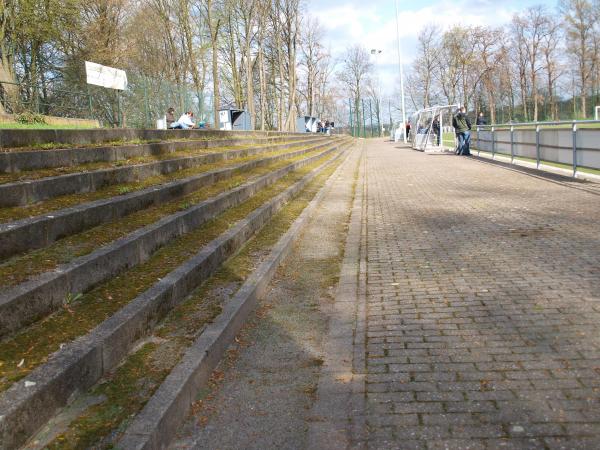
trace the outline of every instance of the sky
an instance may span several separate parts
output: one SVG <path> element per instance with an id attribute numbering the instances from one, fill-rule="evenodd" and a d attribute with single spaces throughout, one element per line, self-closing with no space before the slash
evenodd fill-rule
<path id="1" fill-rule="evenodd" d="M 311 15 L 318 17 L 326 32 L 324 44 L 331 52 L 334 58 L 341 59 L 346 47 L 359 43 L 369 50 L 374 49 L 382 51 L 372 58 L 383 94 L 390 96 L 399 80 L 397 40 L 394 0 L 304 0 Z M 557 0 L 431 0 L 415 1 L 399 0 L 400 37 L 403 62 L 405 70 L 415 57 L 418 34 L 423 27 L 432 23 L 447 28 L 455 25 L 498 26 L 508 23 L 515 13 L 535 5 L 544 5 L 550 10 L 556 9 Z"/>

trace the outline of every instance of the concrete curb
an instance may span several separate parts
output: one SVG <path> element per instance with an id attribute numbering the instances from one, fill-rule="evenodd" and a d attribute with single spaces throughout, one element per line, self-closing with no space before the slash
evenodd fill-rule
<path id="1" fill-rule="evenodd" d="M 41 130 L 16 130 L 2 129 L 0 133 L 0 148 L 11 148 L 26 147 L 44 143 L 71 144 L 79 145 L 103 143 L 120 140 L 164 140 L 181 138 L 192 139 L 225 138 L 268 136 L 269 137 L 301 135 L 306 136 L 306 133 L 277 132 L 273 131 L 264 132 L 256 131 L 226 131 L 202 129 L 186 130 L 125 129 L 106 129 L 72 130 L 51 129 Z"/>
<path id="2" fill-rule="evenodd" d="M 66 295 L 70 293 L 80 293 L 116 274 L 127 267 L 132 267 L 146 260 L 158 248 L 169 241 L 194 229 L 229 208 L 237 205 L 290 172 L 306 165 L 336 150 L 336 145 L 318 154 L 294 163 L 204 201 L 189 209 L 169 215 L 130 234 L 58 268 L 11 288 L 0 294 L 0 337 L 20 328 L 60 308 Z"/>
<path id="3" fill-rule="evenodd" d="M 237 171 L 247 170 L 279 160 L 287 158 L 292 154 L 299 154 L 325 147 L 336 141 L 329 141 L 303 150 L 247 162 L 226 168 L 213 170 L 179 180 L 126 194 L 77 205 L 35 217 L 0 224 L 0 260 L 22 252 L 44 247 L 59 239 L 82 231 L 106 222 L 120 218 L 139 210 L 184 196 L 200 188 L 230 177 Z M 227 160 L 242 156 L 269 153 L 258 148 L 250 150 L 239 150 L 216 154 Z"/>
<path id="4" fill-rule="evenodd" d="M 365 216 L 366 153 L 364 149 L 359 164 L 359 171 L 352 205 L 350 221 L 344 247 L 344 256 L 341 268 L 339 281 L 336 289 L 334 303 L 326 307 L 329 318 L 328 330 L 323 347 L 324 364 L 321 368 L 317 389 L 317 401 L 313 404 L 308 432 L 308 448 L 354 448 L 351 443 L 356 442 L 361 429 L 356 416 L 362 413 L 364 406 L 356 403 L 363 401 L 359 386 L 364 377 L 364 357 L 356 352 L 356 348 L 365 332 L 365 310 L 360 299 L 359 274 L 360 276 L 361 253 L 366 251 L 364 243 L 361 242 Z M 347 375 L 352 373 L 352 378 L 348 384 Z"/>
<path id="5" fill-rule="evenodd" d="M 154 162 L 102 169 L 88 172 L 81 172 L 30 180 L 0 184 L 0 207 L 21 206 L 65 195 L 89 192 L 94 192 L 104 187 L 117 184 L 133 182 L 158 175 L 163 175 L 197 166 L 222 160 L 237 154 L 241 155 L 252 154 L 252 150 L 269 151 L 276 151 L 305 145 L 301 140 L 293 143 L 279 144 L 270 144 L 249 149 L 183 157 Z M 313 142 L 312 138 L 309 143 Z"/>
<path id="6" fill-rule="evenodd" d="M 173 140 L 142 144 L 127 144 L 98 147 L 85 147 L 45 150 L 0 152 L 0 173 L 12 173 L 47 168 L 66 167 L 95 162 L 112 162 L 137 157 L 167 154 L 182 150 L 203 149 L 225 146 L 246 145 L 257 145 L 281 142 L 285 140 L 292 141 L 307 139 L 303 136 L 291 136 L 287 137 L 274 137 L 226 139 L 202 140 Z"/>
<path id="7" fill-rule="evenodd" d="M 259 229 L 269 220 L 272 214 L 304 187 L 309 180 L 324 167 L 340 157 L 341 152 L 335 158 L 324 163 L 290 187 L 254 211 L 220 236 L 205 246 L 194 256 L 164 277 L 86 335 L 73 341 L 51 356 L 49 360 L 26 377 L 15 383 L 0 396 L 0 446 L 7 449 L 18 447 L 54 414 L 57 408 L 64 406 L 72 395 L 91 387 L 105 373 L 115 367 L 129 351 L 132 345 L 151 330 L 164 314 L 180 302 L 203 281 L 212 275 L 222 262 L 233 254 Z"/>
<path id="8" fill-rule="evenodd" d="M 179 364 L 173 369 L 143 409 L 134 419 L 117 445 L 118 449 L 137 450 L 163 449 L 167 447 L 195 399 L 198 390 L 206 383 L 212 372 L 256 305 L 258 299 L 263 296 L 267 287 L 279 265 L 287 256 L 298 237 L 340 170 L 341 165 L 273 248 L 266 260 L 253 272 L 231 300 L 224 305 L 222 313 L 207 327 L 186 352 Z"/>

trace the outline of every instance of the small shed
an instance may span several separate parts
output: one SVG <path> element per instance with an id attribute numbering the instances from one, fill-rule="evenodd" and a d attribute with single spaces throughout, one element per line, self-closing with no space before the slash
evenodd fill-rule
<path id="1" fill-rule="evenodd" d="M 297 132 L 302 133 L 313 133 L 317 132 L 317 128 L 318 120 L 316 117 L 307 116 L 297 117 Z"/>
<path id="2" fill-rule="evenodd" d="M 235 109 L 223 109 L 219 111 L 219 130 L 248 131 L 252 131 L 250 116 L 245 110 Z"/>

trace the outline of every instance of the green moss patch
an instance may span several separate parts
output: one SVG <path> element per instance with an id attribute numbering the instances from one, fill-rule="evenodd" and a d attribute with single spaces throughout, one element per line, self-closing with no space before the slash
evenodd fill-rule
<path id="1" fill-rule="evenodd" d="M 142 156 L 110 162 L 95 162 L 72 166 L 68 166 L 55 168 L 39 169 L 14 173 L 0 174 L 0 184 L 12 182 L 34 180 L 50 177 L 81 172 L 88 172 L 98 170 L 115 168 L 162 161 L 201 155 L 217 153 L 234 150 L 243 150 L 256 147 L 258 145 L 251 145 L 242 145 L 215 147 L 207 149 L 203 148 L 190 150 L 182 150 L 174 152 Z M 282 141 L 281 145 L 289 143 Z"/>
<path id="2" fill-rule="evenodd" d="M 78 300 L 18 333 L 14 336 L 0 343 L 0 390 L 4 390 L 46 361 L 49 355 L 60 348 L 60 344 L 69 342 L 86 333 L 150 287 L 157 281 L 194 255 L 203 247 L 268 200 L 300 179 L 307 173 L 335 155 L 328 155 L 313 163 L 289 174 L 240 205 L 230 209 L 202 226 L 172 241 L 155 252 L 147 261 L 128 270 L 87 292 Z"/>
<path id="3" fill-rule="evenodd" d="M 251 179 L 281 168 L 301 159 L 313 156 L 324 150 L 320 150 L 283 160 L 277 161 L 266 166 L 236 174 L 231 178 L 223 180 L 182 197 L 163 204 L 141 210 L 124 217 L 95 227 L 78 234 L 64 238 L 42 249 L 36 250 L 20 256 L 13 257 L 0 265 L 0 286 L 14 286 L 44 272 L 55 269 L 58 265 L 66 263 L 76 258 L 90 253 L 96 249 L 166 216 L 188 208 L 220 193 L 236 187 Z"/>
<path id="4" fill-rule="evenodd" d="M 148 340 L 159 344 L 147 344 L 126 358 L 122 366 L 91 389 L 90 396 L 106 396 L 106 401 L 90 408 L 70 424 L 69 428 L 53 442 L 50 448 L 108 448 L 115 445 L 133 415 L 140 411 L 195 338 L 221 311 L 221 305 L 232 297 L 247 277 L 265 258 L 273 246 L 288 229 L 340 163 L 336 163 L 324 170 L 293 200 L 286 205 L 235 256 L 231 258 L 208 280 L 199 287 L 182 303 L 172 310 L 155 330 L 154 336 Z M 139 368 L 154 370 L 147 374 Z M 133 396 L 133 401 L 126 401 L 129 395 Z M 156 374 L 161 374 L 163 378 L 157 379 Z M 138 386 L 146 387 L 142 392 Z"/>
<path id="5" fill-rule="evenodd" d="M 0 222 L 13 221 L 48 213 L 57 210 L 93 201 L 120 195 L 120 191 L 127 187 L 130 192 L 139 190 L 196 175 L 213 170 L 224 168 L 253 160 L 264 158 L 266 154 L 258 154 L 201 165 L 167 174 L 154 176 L 134 182 L 111 185 L 92 192 L 71 194 L 50 199 L 30 205 L 0 208 Z M 287 149 L 268 153 L 271 157 L 308 148 L 310 146 L 295 148 L 291 150 Z"/>

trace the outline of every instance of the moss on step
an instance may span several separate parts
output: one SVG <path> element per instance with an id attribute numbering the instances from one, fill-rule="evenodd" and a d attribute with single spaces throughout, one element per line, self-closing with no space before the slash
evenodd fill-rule
<path id="1" fill-rule="evenodd" d="M 80 233 L 59 240 L 47 247 L 14 257 L 0 264 L 0 286 L 8 287 L 16 285 L 47 271 L 55 269 L 58 265 L 66 263 L 76 258 L 87 254 L 98 248 L 171 214 L 187 209 L 202 201 L 240 185 L 249 180 L 281 168 L 299 160 L 313 156 L 324 150 L 318 150 L 294 157 L 274 162 L 268 165 L 237 174 L 232 177 L 202 188 L 194 192 L 166 203 L 143 209 L 116 220 L 105 223 Z"/>
<path id="2" fill-rule="evenodd" d="M 212 136 L 208 135 L 201 138 L 183 138 L 174 134 L 172 136 L 167 136 L 163 139 L 121 139 L 83 144 L 62 143 L 52 142 L 42 143 L 29 146 L 13 147 L 7 147 L 0 149 L 0 152 L 6 152 L 4 153 L 15 152 L 69 149 L 82 148 L 80 149 L 129 145 L 140 145 L 164 142 L 183 141 L 212 141 L 236 139 L 231 137 L 226 137 Z M 255 139 L 259 138 L 267 140 L 273 138 L 262 135 L 251 134 L 242 136 L 240 140 L 247 139 Z"/>
<path id="3" fill-rule="evenodd" d="M 49 448 L 108 448 L 115 445 L 133 415 L 140 411 L 170 371 L 179 361 L 186 349 L 204 328 L 209 323 L 220 313 L 222 304 L 230 299 L 248 276 L 268 255 L 272 247 L 289 228 L 340 163 L 336 162 L 322 172 L 293 200 L 286 205 L 233 257 L 228 260 L 215 274 L 192 293 L 186 300 L 171 311 L 155 330 L 154 336 L 146 340 L 158 344 L 147 344 L 127 357 L 124 363 L 90 390 L 93 396 L 106 396 L 107 400 L 90 408 L 70 424 L 69 428 L 51 444 Z M 145 373 L 138 368 L 154 368 L 161 367 L 162 378 L 157 381 L 156 372 Z M 133 391 L 133 401 L 127 402 L 127 396 Z M 139 386 L 150 387 L 140 392 Z M 153 345 L 151 352 L 145 348 Z M 117 391 L 121 395 L 111 395 Z M 165 361 L 164 355 L 170 355 Z"/>
<path id="4" fill-rule="evenodd" d="M 87 172 L 104 169 L 108 169 L 162 161 L 201 155 L 217 153 L 234 150 L 242 150 L 252 148 L 263 144 L 245 145 L 234 145 L 218 147 L 183 150 L 169 153 L 164 152 L 159 154 L 142 156 L 110 162 L 94 162 L 71 166 L 41 169 L 11 173 L 0 174 L 0 184 L 12 182 L 37 180 L 43 178 L 83 172 Z M 288 144 L 291 142 L 281 142 L 276 145 Z"/>
<path id="5" fill-rule="evenodd" d="M 199 251 L 203 247 L 271 198 L 297 181 L 308 172 L 334 156 L 330 154 L 309 165 L 289 174 L 238 206 L 230 209 L 202 226 L 170 242 L 158 250 L 145 262 L 125 271 L 108 281 L 99 285 L 83 295 L 81 299 L 29 326 L 20 332 L 0 343 L 0 391 L 7 389 L 11 384 L 25 376 L 42 363 L 63 344 L 69 342 L 86 333 L 150 287 L 156 282 Z"/>
<path id="6" fill-rule="evenodd" d="M 261 159 L 267 156 L 275 156 L 308 148 L 313 145 L 302 147 L 246 156 L 208 164 L 204 164 L 167 174 L 154 176 L 134 182 L 110 185 L 92 192 L 71 194 L 50 199 L 30 205 L 0 208 L 0 222 L 12 221 L 45 214 L 57 210 L 97 200 L 119 195 L 119 191 L 126 187 L 132 191 L 136 191 L 207 172 L 211 170 L 220 169 L 252 160 Z"/>

